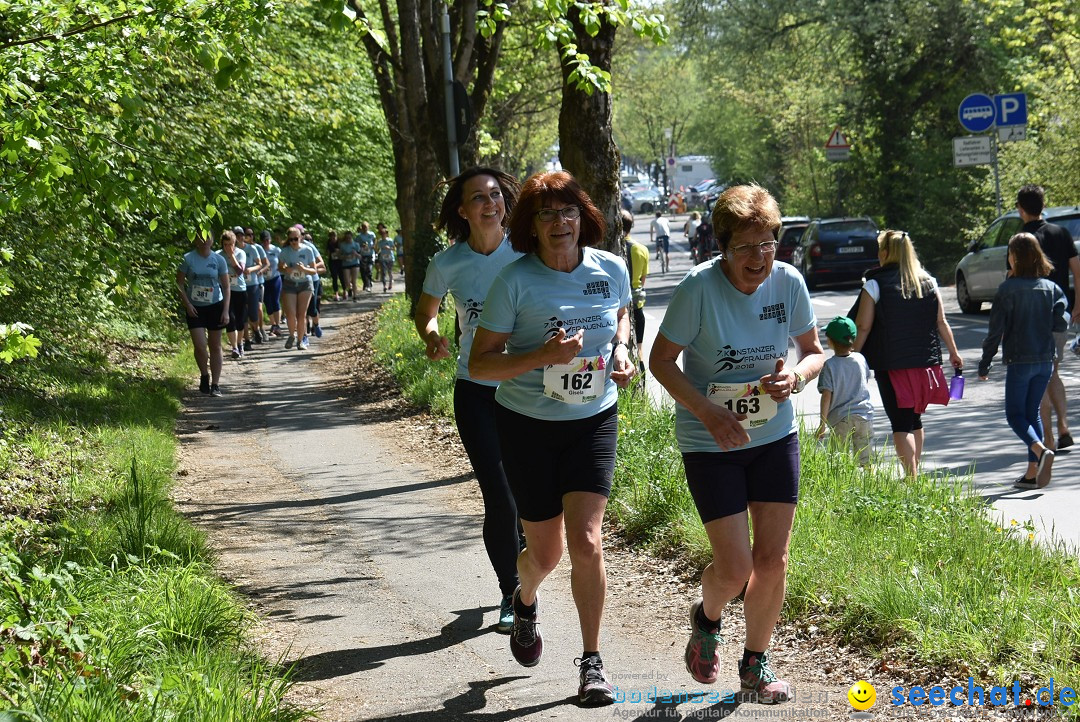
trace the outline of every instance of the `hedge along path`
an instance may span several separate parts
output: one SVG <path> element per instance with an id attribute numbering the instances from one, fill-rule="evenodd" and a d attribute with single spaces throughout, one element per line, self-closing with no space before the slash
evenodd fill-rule
<path id="1" fill-rule="evenodd" d="M 600 719 L 616 710 L 584 710 L 576 706 L 577 671 L 571 662 L 581 651 L 566 559 L 541 589 L 541 624 L 546 649 L 539 667 L 520 668 L 509 654 L 507 637 L 494 631 L 497 588 L 482 545 L 479 494 L 451 423 L 412 410 L 396 397 L 386 371 L 372 365 L 367 343 L 374 330 L 373 299 L 360 305 L 329 305 L 322 321 L 326 336 L 306 354 L 282 350 L 280 343 L 258 346 L 242 370 L 226 366 L 222 401 L 193 394 L 180 421 L 181 457 L 176 496 L 180 509 L 208 533 L 219 556 L 220 572 L 246 596 L 266 623 L 261 641 L 267 655 L 295 665 L 293 699 L 322 707 L 322 720 L 408 719 Z M 623 546 L 607 533 L 608 594 L 601 649 L 613 682 L 629 696 L 655 689 L 687 694 L 702 689 L 685 671 L 681 657 L 688 633 L 687 608 L 697 591 L 696 573 Z M 855 680 L 871 679 L 880 697 L 874 713 L 885 713 L 889 687 L 902 683 L 868 657 L 838 648 L 812 630 L 783 627 L 774 640 L 776 667 L 794 684 L 798 698 L 782 709 L 805 711 L 801 719 L 835 720 L 852 713 L 845 691 Z M 647 714 L 670 719 L 719 717 L 734 712 L 733 704 L 626 702 L 615 708 L 632 720 Z M 742 640 L 741 611 L 735 601 L 726 620 L 720 682 L 706 692 L 734 687 Z M 750 703 L 738 706 L 740 717 L 767 719 L 772 710 Z M 959 710 L 923 708 L 919 714 L 944 720 Z"/>

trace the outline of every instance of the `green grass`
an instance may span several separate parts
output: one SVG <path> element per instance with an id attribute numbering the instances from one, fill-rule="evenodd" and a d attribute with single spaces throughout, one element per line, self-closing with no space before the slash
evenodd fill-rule
<path id="1" fill-rule="evenodd" d="M 214 574 L 205 537 L 174 510 L 168 496 L 175 468 L 176 439 L 173 432 L 181 389 L 196 375 L 188 348 L 176 354 L 176 344 L 141 340 L 131 347 L 101 338 L 87 345 L 88 351 L 59 351 L 13 368 L 1 384 L 0 481 L 0 719 L 79 720 L 138 720 L 187 719 L 292 721 L 311 717 L 283 700 L 289 685 L 287 671 L 257 656 L 250 640 L 255 619 Z"/>
<path id="2" fill-rule="evenodd" d="M 413 404 L 431 409 L 435 413 L 447 416 L 453 416 L 453 388 L 456 369 L 457 348 L 454 342 L 454 308 L 448 297 L 439 316 L 440 331 L 451 341 L 451 358 L 432 363 L 424 354 L 424 347 L 409 316 L 409 299 L 404 295 L 398 295 L 386 301 L 377 316 L 377 333 L 372 344 L 376 360 L 382 366 L 391 369 L 402 390 L 402 395 Z"/>
<path id="3" fill-rule="evenodd" d="M 791 549 L 784 618 L 796 624 L 816 626 L 883 659 L 911 663 L 914 669 L 930 665 L 945 673 L 992 683 L 1009 683 L 1017 678 L 1033 689 L 1054 679 L 1057 687 L 1080 685 L 1080 572 L 1075 551 L 1044 543 L 1030 523 L 1015 520 L 1001 527 L 988 516 L 984 500 L 968 493 L 970 478 L 924 475 L 915 480 L 903 480 L 885 468 L 861 470 L 848 453 L 821 445 L 808 433 L 801 433 L 802 470 L 800 496 Z M 619 404 L 620 439 L 609 517 L 625 538 L 659 553 L 683 559 L 688 575 L 695 575 L 711 558 L 711 550 L 689 493 L 675 439 L 673 410 L 653 408 L 642 393 L 621 392 Z M 400 307 L 389 307 L 379 315 L 378 345 L 393 337 L 394 368 L 411 372 L 423 351 Z M 425 388 L 426 397 L 437 398 L 447 390 Z M 1067 714 L 1080 716 L 1076 705 Z"/>

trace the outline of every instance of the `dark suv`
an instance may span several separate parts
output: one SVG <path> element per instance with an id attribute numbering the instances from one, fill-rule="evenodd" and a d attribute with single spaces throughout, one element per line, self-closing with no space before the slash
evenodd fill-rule
<path id="1" fill-rule="evenodd" d="M 822 283 L 851 282 L 860 281 L 867 270 L 878 265 L 877 227 L 870 218 L 834 218 L 813 220 L 807 226 L 792 253 L 791 263 L 797 267 L 805 278 L 808 288 L 812 289 Z"/>

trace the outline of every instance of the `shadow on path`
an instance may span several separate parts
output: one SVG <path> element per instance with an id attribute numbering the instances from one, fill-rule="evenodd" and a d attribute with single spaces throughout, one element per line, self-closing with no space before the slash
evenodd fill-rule
<path id="1" fill-rule="evenodd" d="M 286 668 L 295 665 L 292 679 L 303 682 L 327 680 L 377 668 L 390 659 L 401 657 L 412 657 L 431 653 L 451 647 L 484 634 L 495 633 L 494 627 L 483 628 L 483 614 L 488 608 L 479 607 L 451 612 L 457 618 L 442 627 L 438 636 L 406 641 L 397 644 L 328 651 L 298 658 L 285 663 Z"/>

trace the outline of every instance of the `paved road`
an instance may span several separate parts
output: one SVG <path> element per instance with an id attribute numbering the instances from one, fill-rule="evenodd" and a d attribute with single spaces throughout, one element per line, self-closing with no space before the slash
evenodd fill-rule
<path id="1" fill-rule="evenodd" d="M 941 290 L 946 313 L 969 372 L 964 399 L 945 408 L 933 406 L 924 417 L 926 440 L 923 468 L 970 476 L 976 492 L 986 497 L 992 508 L 1006 520 L 1033 520 L 1036 528 L 1045 529 L 1044 539 L 1057 538 L 1069 544 L 1075 554 L 1080 548 L 1080 449 L 1060 454 L 1055 461 L 1053 482 L 1046 490 L 1015 491 L 1010 484 L 1024 472 L 1025 451 L 1004 420 L 1004 367 L 996 366 L 989 382 L 981 383 L 973 376 L 988 322 L 989 309 L 973 316 L 960 313 L 952 287 Z M 673 240 L 670 272 L 662 275 L 653 255 L 647 285 L 645 353 L 650 349 L 674 287 L 691 267 L 688 251 L 681 232 L 686 215 L 672 217 Z M 820 326 L 836 315 L 844 315 L 854 301 L 858 289 L 849 285 L 813 291 L 811 295 Z M 1075 436 L 1080 429 L 1080 358 L 1068 355 L 1060 370 L 1070 402 L 1068 419 Z M 802 395 L 795 397 L 796 409 L 809 428 L 817 428 L 820 396 L 813 381 Z M 888 442 L 888 426 L 875 383 L 870 386 L 876 410 L 876 446 L 882 449 Z M 650 216 L 638 214 L 632 238 L 648 244 Z M 650 393 L 660 402 L 673 403 L 660 386 L 650 377 Z"/>

